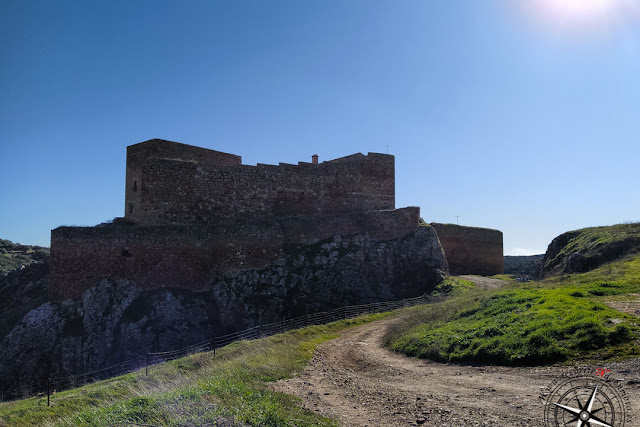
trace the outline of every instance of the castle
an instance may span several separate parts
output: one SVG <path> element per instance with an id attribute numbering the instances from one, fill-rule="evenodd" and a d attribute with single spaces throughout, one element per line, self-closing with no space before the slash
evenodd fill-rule
<path id="1" fill-rule="evenodd" d="M 125 210 L 126 225 L 115 224 L 92 227 L 60 227 L 51 231 L 51 266 L 49 296 L 52 301 L 80 298 L 85 290 L 105 279 L 129 278 L 144 288 L 175 287 L 197 290 L 205 286 L 216 273 L 264 267 L 283 257 L 286 244 L 309 243 L 337 235 L 367 233 L 374 238 L 391 239 L 405 236 L 419 224 L 419 208 L 413 207 L 395 210 L 395 187 L 394 156 L 376 153 L 358 154 L 319 163 L 316 155 L 310 163 L 244 166 L 239 156 L 165 140 L 154 139 L 127 147 Z"/>
<path id="2" fill-rule="evenodd" d="M 375 153 L 357 154 L 322 162 L 314 155 L 311 162 L 273 165 L 243 165 L 240 156 L 164 140 L 153 139 L 127 147 L 125 206 L 124 220 L 93 227 L 62 227 L 52 230 L 49 299 L 53 301 L 78 300 L 86 290 L 104 280 L 129 279 L 146 291 L 163 287 L 201 290 L 211 286 L 214 277 L 241 271 L 262 269 L 292 255 L 286 250 L 292 245 L 310 245 L 335 236 L 365 235 L 378 242 L 402 239 L 415 232 L 420 222 L 420 212 L 418 207 L 395 209 L 395 160 L 393 155 Z M 502 273 L 502 232 L 478 229 L 471 233 L 465 228 L 442 228 L 441 246 L 449 247 L 458 272 L 493 274 Z M 417 293 L 416 280 L 405 277 L 397 279 Z M 408 264 L 421 269 L 419 262 L 406 259 Z M 469 250 L 479 252 L 470 258 L 466 255 Z"/>

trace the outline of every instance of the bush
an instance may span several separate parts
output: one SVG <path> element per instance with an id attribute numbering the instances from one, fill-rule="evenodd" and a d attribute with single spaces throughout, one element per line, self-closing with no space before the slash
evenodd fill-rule
<path id="1" fill-rule="evenodd" d="M 618 324 L 613 330 L 609 332 L 608 338 L 609 342 L 613 345 L 621 344 L 632 340 L 634 336 L 632 329 L 628 325 L 622 324 Z"/>

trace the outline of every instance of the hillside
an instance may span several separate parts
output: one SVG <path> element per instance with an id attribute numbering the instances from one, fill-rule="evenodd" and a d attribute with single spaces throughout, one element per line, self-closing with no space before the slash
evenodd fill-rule
<path id="1" fill-rule="evenodd" d="M 640 355 L 640 330 L 638 294 L 640 290 L 640 222 L 606 227 L 594 227 L 565 233 L 552 240 L 542 263 L 541 277 L 547 277 L 539 282 L 515 283 L 493 293 L 469 290 L 452 298 L 441 307 L 419 310 L 387 335 L 386 342 L 394 350 L 413 356 L 444 362 L 463 362 L 506 365 L 542 365 L 571 360 L 606 360 Z"/>
<path id="2" fill-rule="evenodd" d="M 640 319 L 636 310 L 616 311 L 618 307 L 638 304 L 637 295 L 640 291 L 640 256 L 636 255 L 624 258 L 586 273 L 554 277 L 540 282 L 514 283 L 500 290 L 488 291 L 471 290 L 456 296 L 441 304 L 418 308 L 386 335 L 386 342 L 394 350 L 412 356 L 443 362 L 458 362 L 513 366 L 530 366 L 550 364 L 563 361 L 606 360 L 640 356 Z"/>
<path id="3" fill-rule="evenodd" d="M 568 279 L 559 278 L 540 283 L 514 284 L 503 290 L 474 291 L 458 279 L 449 279 L 452 297 L 448 301 L 297 330 L 259 340 L 238 342 L 212 353 L 203 353 L 151 367 L 148 375 L 142 370 L 109 380 L 54 394 L 49 408 L 45 396 L 0 404 L 0 425 L 166 425 L 359 425 L 361 420 L 373 420 L 370 425 L 406 425 L 408 420 L 416 419 L 412 425 L 442 425 L 453 420 L 459 425 L 509 425 L 540 426 L 538 391 L 562 375 L 573 372 L 573 367 L 557 365 L 546 368 L 508 368 L 458 364 L 437 364 L 402 358 L 379 347 L 383 332 L 398 320 L 433 320 L 441 344 L 445 343 L 447 331 L 440 328 L 445 320 L 455 326 L 455 336 L 462 332 L 462 324 L 451 318 L 458 311 L 458 319 L 483 316 L 496 323 L 482 328 L 480 339 L 490 345 L 479 348 L 481 359 L 488 351 L 519 350 L 521 342 L 534 343 L 539 351 L 511 364 L 517 365 L 541 362 L 540 357 L 559 355 L 582 364 L 594 362 L 599 367 L 605 359 L 630 395 L 630 411 L 637 411 L 640 392 L 637 365 L 633 358 L 638 356 L 638 318 L 608 309 L 603 303 L 640 289 L 640 257 L 631 257 L 589 273 L 570 276 L 570 289 L 566 287 Z M 504 325 L 504 314 L 512 311 L 511 301 L 530 313 L 527 317 L 531 328 L 542 327 L 542 332 L 529 334 L 511 333 L 514 342 L 501 340 L 499 324 Z M 556 318 L 552 304 L 572 315 L 554 331 L 554 324 L 541 324 L 549 316 Z M 425 376 L 439 381 L 435 389 Z M 505 405 L 504 401 L 517 401 L 519 406 Z M 572 346 L 569 352 L 561 353 L 564 345 Z M 302 400 L 293 400 L 289 394 L 297 395 Z M 626 356 L 626 361 L 609 363 Z M 356 324 L 364 327 L 346 330 Z M 489 365 L 502 361 L 490 359 Z M 573 313 L 575 302 L 580 306 Z M 470 345 L 470 336 L 463 337 Z M 556 337 L 555 331 L 565 335 Z"/>
<path id="4" fill-rule="evenodd" d="M 527 276 L 531 278 L 537 278 L 540 272 L 544 255 L 540 254 L 541 255 L 521 256 L 504 256 L 504 274 L 513 275 L 518 277 Z"/>
<path id="5" fill-rule="evenodd" d="M 557 275 L 566 272 L 582 272 L 591 270 L 603 264 L 617 259 L 627 254 L 637 253 L 640 248 L 640 223 L 628 223 L 609 226 L 587 228 L 564 233 L 554 239 L 549 245 L 542 262 L 541 277 L 547 277 Z M 572 255 L 577 253 L 581 255 L 574 256 L 575 262 L 567 269 L 567 262 Z"/>
<path id="6" fill-rule="evenodd" d="M 17 244 L 0 238 L 0 342 L 19 321 L 31 310 L 41 305 L 47 300 L 49 261 L 49 248 Z"/>
<path id="7" fill-rule="evenodd" d="M 326 325 L 312 326 L 257 340 L 235 342 L 215 352 L 201 353 L 151 367 L 147 376 L 144 369 L 128 374 L 75 389 L 59 392 L 52 396 L 50 408 L 45 395 L 11 402 L 0 402 L 0 426 L 49 425 L 92 425 L 96 426 L 131 425 L 156 425 L 279 426 L 289 425 L 336 426 L 335 422 L 312 411 L 300 409 L 292 397 L 273 391 L 269 384 L 280 379 L 289 378 L 299 372 L 310 359 L 316 346 L 326 340 L 336 338 L 340 332 L 347 328 L 387 317 L 389 312 L 334 322 Z"/>
<path id="8" fill-rule="evenodd" d="M 401 389 L 410 378 L 424 377 L 425 364 L 418 363 L 402 377 L 399 362 L 380 350 L 370 359 L 362 353 L 374 344 L 362 345 L 372 328 L 329 347 L 339 350 L 349 343 L 357 347 L 348 351 L 356 359 L 336 360 L 326 353 L 312 356 L 317 344 L 346 333 L 345 327 L 389 316 L 382 314 L 294 331 L 251 342 L 238 342 L 213 354 L 204 353 L 152 367 L 146 377 L 143 370 L 73 390 L 59 392 L 52 396 L 52 407 L 46 407 L 46 396 L 0 404 L 0 425 L 37 425 L 45 422 L 78 425 L 144 424 L 149 425 L 189 425 L 207 423 L 222 425 L 337 425 L 328 409 L 336 406 L 322 403 L 332 398 L 342 401 L 342 389 L 351 400 L 347 409 L 362 408 L 354 415 L 371 417 L 373 409 L 357 399 L 365 395 L 371 405 L 382 408 L 381 414 L 393 419 L 386 425 L 396 425 L 408 415 L 427 425 L 443 425 L 439 421 L 451 419 L 451 393 L 480 401 L 481 413 L 465 407 L 456 408 L 458 420 L 494 420 L 496 425 L 514 425 L 512 418 L 522 417 L 536 402 L 526 397 L 553 380 L 564 367 L 557 365 L 546 368 L 479 368 L 476 364 L 530 366 L 567 361 L 585 366 L 617 363 L 616 373 L 625 377 L 624 385 L 632 396 L 638 391 L 636 360 L 640 353 L 640 311 L 627 309 L 627 314 L 616 310 L 618 304 L 632 299 L 640 290 L 640 256 L 629 256 L 587 273 L 554 277 L 541 282 L 513 283 L 502 289 L 480 290 L 459 279 L 452 278 L 438 288 L 452 296 L 444 302 L 404 309 L 398 313 L 384 340 L 398 351 L 441 361 L 471 362 L 477 366 L 450 364 L 429 364 L 429 372 L 439 379 L 441 392 L 430 389 L 420 401 L 413 398 L 421 393 L 411 388 L 411 395 L 399 400 L 410 402 L 410 407 L 387 409 L 398 404 L 396 391 L 363 388 L 356 393 L 351 387 L 369 373 L 371 378 L 368 384 L 379 384 L 384 372 Z M 286 379 L 299 373 L 309 361 L 322 372 L 330 368 L 343 373 L 343 377 L 330 376 L 330 381 L 312 381 L 303 376 L 301 380 L 305 399 L 312 399 L 307 411 L 288 396 L 274 391 L 273 381 Z M 515 415 L 508 405 L 488 406 L 498 395 L 501 401 L 515 397 L 530 404 Z M 514 378 L 527 378 L 526 386 L 514 392 Z M 519 425 L 539 425 L 536 419 Z M 278 383 L 288 391 L 289 380 Z M 470 378 L 468 384 L 460 385 L 460 378 Z M 365 366 L 362 373 L 355 373 L 359 365 Z M 378 403 L 380 395 L 390 398 Z M 632 399 L 633 409 L 639 404 Z M 484 392 L 491 386 L 493 393 Z"/>
<path id="9" fill-rule="evenodd" d="M 14 243 L 8 240 L 0 239 L 0 275 L 6 274 L 15 269 L 25 267 L 34 263 L 48 261 L 49 257 L 49 248 L 37 246 L 21 245 L 23 244 Z"/>

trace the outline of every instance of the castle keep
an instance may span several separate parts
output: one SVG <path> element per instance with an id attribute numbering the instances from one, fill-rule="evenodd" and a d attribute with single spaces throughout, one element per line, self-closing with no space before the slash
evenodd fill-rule
<path id="1" fill-rule="evenodd" d="M 128 225 L 115 224 L 93 227 L 59 227 L 51 232 L 50 300 L 78 299 L 86 289 L 105 279 L 128 278 L 146 289 L 161 287 L 200 289 L 209 283 L 213 275 L 233 271 L 262 268 L 285 256 L 285 246 L 291 244 L 310 244 L 333 236 L 366 233 L 374 239 L 394 239 L 409 235 L 419 224 L 419 209 L 415 207 L 395 210 L 394 156 L 376 153 L 358 154 L 319 163 L 316 156 L 312 163 L 244 166 L 239 156 L 164 140 L 154 139 L 127 147 L 125 214 Z"/>
<path id="2" fill-rule="evenodd" d="M 366 156 L 360 153 L 318 164 L 301 162 L 295 165 L 281 163 L 277 166 L 261 164 L 256 166 L 242 165 L 241 157 L 173 142 L 155 139 L 127 147 L 127 169 L 125 203 L 125 218 L 143 225 L 190 224 L 216 224 L 224 220 L 275 216 L 336 214 L 395 209 L 394 156 L 369 152 Z"/>

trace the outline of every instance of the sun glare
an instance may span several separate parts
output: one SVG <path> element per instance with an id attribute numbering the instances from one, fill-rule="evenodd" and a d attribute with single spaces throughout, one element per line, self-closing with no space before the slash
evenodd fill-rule
<path id="1" fill-rule="evenodd" d="M 539 21 L 560 29 L 583 29 L 589 31 L 615 24 L 623 19 L 633 15 L 637 18 L 639 9 L 637 0 L 521 0 L 520 4 L 524 6 L 532 12 L 531 16 L 537 16 Z"/>
<path id="2" fill-rule="evenodd" d="M 585 19 L 598 19 L 605 18 L 617 8 L 619 0 L 543 0 L 544 6 L 553 14 L 562 18 L 571 20 L 576 19 L 580 20 Z"/>

